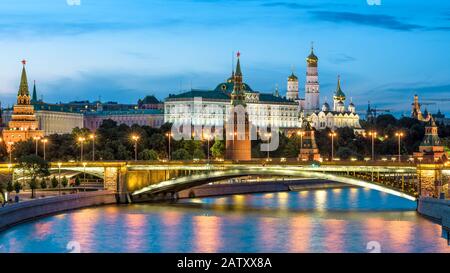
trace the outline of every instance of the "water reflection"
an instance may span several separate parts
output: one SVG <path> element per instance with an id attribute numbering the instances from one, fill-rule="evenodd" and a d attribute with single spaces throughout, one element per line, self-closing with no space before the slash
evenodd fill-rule
<path id="1" fill-rule="evenodd" d="M 147 204 L 120 206 L 109 206 L 86 209 L 58 215 L 19 225 L 0 234 L 0 252 L 65 252 L 67 243 L 72 240 L 80 243 L 82 252 L 366 252 L 367 243 L 373 240 L 380 243 L 382 252 L 450 252 L 450 249 L 439 225 L 421 217 L 415 212 L 416 204 L 407 200 L 370 190 L 344 188 L 326 190 L 229 196 L 216 198 L 181 200 L 175 204 Z"/>

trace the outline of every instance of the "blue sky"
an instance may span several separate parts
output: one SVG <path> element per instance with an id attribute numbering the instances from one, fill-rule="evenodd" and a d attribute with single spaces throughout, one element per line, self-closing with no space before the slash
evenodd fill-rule
<path id="1" fill-rule="evenodd" d="M 245 81 L 254 89 L 272 93 L 278 83 L 283 94 L 286 88 L 286 79 L 293 66 L 300 79 L 300 85 L 304 86 L 305 58 L 309 53 L 310 42 L 314 41 L 316 54 L 319 58 L 319 68 L 321 87 L 321 99 L 330 101 L 335 88 L 337 75 L 341 73 L 344 92 L 357 104 L 358 110 L 365 110 L 369 100 L 377 106 L 409 114 L 412 97 L 417 92 L 422 98 L 435 99 L 450 98 L 450 2 L 437 0 L 381 0 L 381 5 L 368 5 L 366 0 L 304 0 L 300 1 L 276 0 L 129 0 L 80 0 L 80 5 L 68 5 L 67 0 L 1 0 L 0 5 L 0 99 L 4 106 L 14 103 L 19 81 L 22 58 L 28 60 L 27 70 L 30 82 L 37 80 L 39 95 L 43 96 L 45 101 L 54 102 L 85 99 L 107 101 L 111 100 L 132 103 L 150 93 L 160 98 L 191 88 L 212 89 L 231 74 L 231 56 L 233 51 L 240 51 Z M 432 111 L 440 109 L 450 113 L 450 102 L 427 106 Z"/>

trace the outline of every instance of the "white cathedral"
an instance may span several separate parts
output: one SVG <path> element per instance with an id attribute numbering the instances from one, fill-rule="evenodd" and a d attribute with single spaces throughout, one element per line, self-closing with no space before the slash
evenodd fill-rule
<path id="1" fill-rule="evenodd" d="M 312 46 L 310 55 L 306 58 L 307 64 L 305 91 L 305 98 L 299 98 L 299 81 L 297 76 L 293 73 L 288 77 L 286 99 L 296 101 L 299 107 L 299 122 L 302 123 L 305 119 L 317 130 L 328 128 L 332 129 L 346 127 L 352 128 L 357 132 L 363 131 L 359 122 L 360 118 L 356 111 L 355 105 L 351 101 L 346 107 L 346 96 L 342 90 L 340 76 L 338 78 L 337 87 L 333 97 L 333 108 L 326 101 L 320 108 L 320 87 L 318 77 L 318 58 L 314 53 L 314 49 Z"/>

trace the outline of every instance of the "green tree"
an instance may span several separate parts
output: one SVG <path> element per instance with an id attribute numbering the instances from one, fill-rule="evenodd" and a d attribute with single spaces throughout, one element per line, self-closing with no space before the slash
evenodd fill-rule
<path id="1" fill-rule="evenodd" d="M 12 181 L 10 179 L 7 184 L 6 190 L 8 194 L 8 195 L 12 192 L 14 191 L 14 186 Z"/>
<path id="2" fill-rule="evenodd" d="M 223 140 L 216 140 L 212 146 L 211 149 L 211 153 L 214 158 L 224 158 L 225 154 L 225 149 L 226 149 L 225 145 L 225 141 Z"/>
<path id="3" fill-rule="evenodd" d="M 41 179 L 40 185 L 41 189 L 46 189 L 47 187 L 47 182 L 45 178 Z"/>
<path id="4" fill-rule="evenodd" d="M 205 155 L 204 151 L 200 149 L 196 149 L 195 151 L 194 149 L 193 158 L 196 159 L 205 159 Z"/>
<path id="5" fill-rule="evenodd" d="M 66 188 L 68 185 L 68 180 L 66 176 L 65 176 L 61 179 L 61 183 L 62 187 Z"/>
<path id="6" fill-rule="evenodd" d="M 20 192 L 22 189 L 22 185 L 17 181 L 15 181 L 14 184 L 14 190 L 16 194 L 20 193 Z"/>
<path id="7" fill-rule="evenodd" d="M 32 193 L 31 197 L 32 199 L 35 198 L 35 191 L 38 187 L 37 177 L 36 179 L 36 177 L 32 177 L 28 182 L 29 188 L 31 189 Z"/>
<path id="8" fill-rule="evenodd" d="M 36 180 L 38 176 L 43 177 L 50 175 L 49 168 L 49 163 L 40 157 L 35 155 L 26 155 L 19 158 L 19 164 L 18 168 L 22 169 L 25 175 L 30 177 L 29 184 L 30 188 L 32 191 L 32 198 L 36 197 L 35 196 L 35 190 L 38 185 Z"/>
<path id="9" fill-rule="evenodd" d="M 81 185 L 81 181 L 79 177 L 80 176 L 76 176 L 75 181 L 75 186 L 78 187 Z"/>
<path id="10" fill-rule="evenodd" d="M 59 184 L 57 179 L 54 175 L 51 180 L 51 186 L 52 188 L 56 188 L 58 185 Z"/>
<path id="11" fill-rule="evenodd" d="M 139 154 L 139 158 L 142 160 L 157 160 L 158 158 L 158 154 L 155 150 L 151 149 L 145 149 Z"/>
<path id="12" fill-rule="evenodd" d="M 192 159 L 191 154 L 185 149 L 182 148 L 177 150 L 172 153 L 172 159 L 175 160 L 188 160 Z"/>

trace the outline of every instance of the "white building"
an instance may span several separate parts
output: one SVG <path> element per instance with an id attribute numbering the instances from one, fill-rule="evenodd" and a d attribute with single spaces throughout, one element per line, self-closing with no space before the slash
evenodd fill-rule
<path id="1" fill-rule="evenodd" d="M 322 106 L 321 111 L 310 114 L 307 118 L 311 123 L 313 127 L 320 130 L 321 129 L 329 128 L 331 129 L 347 127 L 352 128 L 357 132 L 362 132 L 361 126 L 359 122 L 359 116 L 356 112 L 356 108 L 352 101 L 346 107 L 346 97 L 344 93 L 341 88 L 340 77 L 338 77 L 338 81 L 337 86 L 335 93 L 333 97 L 333 106 L 332 110 L 326 101 Z"/>
<path id="2" fill-rule="evenodd" d="M 228 108 L 230 104 L 230 96 L 234 86 L 234 72 L 231 77 L 225 82 L 220 84 L 213 90 L 194 90 L 175 95 L 169 95 L 164 104 L 164 121 L 179 124 L 184 124 L 214 126 L 223 126 L 227 118 Z M 299 126 L 298 103 L 294 101 L 281 97 L 278 93 L 274 94 L 264 93 L 252 90 L 249 85 L 244 83 L 245 98 L 249 120 L 252 125 L 261 127 L 296 128 Z"/>

